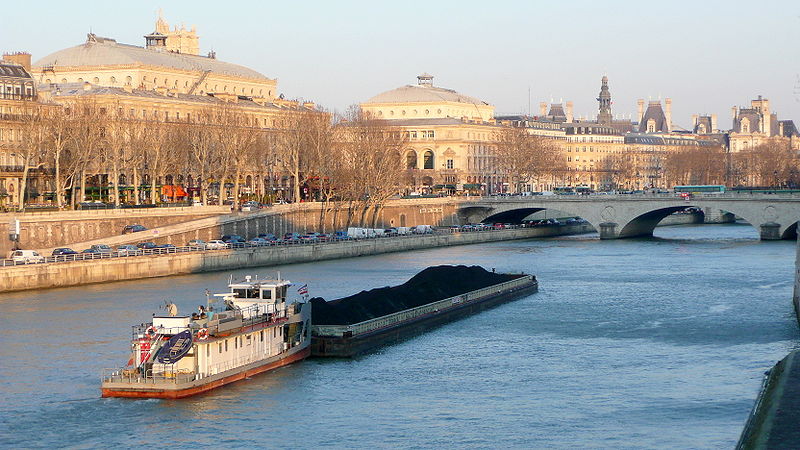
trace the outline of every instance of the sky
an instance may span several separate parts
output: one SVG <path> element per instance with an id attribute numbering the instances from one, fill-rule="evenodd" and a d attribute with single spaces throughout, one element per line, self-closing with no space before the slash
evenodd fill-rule
<path id="1" fill-rule="evenodd" d="M 341 110 L 380 93 L 416 81 L 416 75 L 427 72 L 435 76 L 433 84 L 479 98 L 495 106 L 498 114 L 537 113 L 539 101 L 573 101 L 576 116 L 595 117 L 601 76 L 608 75 L 615 115 L 636 115 L 636 99 L 673 98 L 673 123 L 690 128 L 692 114 L 717 114 L 721 128 L 731 128 L 731 106 L 747 106 L 758 94 L 768 98 L 779 119 L 800 119 L 800 1 L 611 1 L 474 1 L 468 0 L 338 1 L 226 1 L 187 0 L 120 2 L 85 0 L 79 3 L 39 0 L 32 14 L 28 7 L 4 8 L 0 37 L 0 51 L 29 51 L 35 61 L 53 52 L 83 43 L 89 31 L 129 44 L 144 45 L 143 35 L 153 31 L 159 8 L 170 25 L 197 25 L 202 54 L 214 49 L 218 59 L 250 67 L 278 81 L 278 89 L 286 98 L 311 100 L 332 111 Z"/>

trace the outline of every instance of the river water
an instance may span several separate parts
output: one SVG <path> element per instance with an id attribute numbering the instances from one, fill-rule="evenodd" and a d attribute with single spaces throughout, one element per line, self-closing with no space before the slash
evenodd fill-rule
<path id="1" fill-rule="evenodd" d="M 99 399 L 99 374 L 103 367 L 117 367 L 127 360 L 131 324 L 144 322 L 164 299 L 174 300 L 183 311 L 193 310 L 205 299 L 203 290 L 224 291 L 229 273 L 214 273 L 0 295 L 0 447 L 194 447 L 343 448 L 404 447 L 427 448 L 610 448 L 729 448 L 734 445 L 756 398 L 764 372 L 799 343 L 791 302 L 795 246 L 790 242 L 760 242 L 749 225 L 707 225 L 658 228 L 654 239 L 600 241 L 593 235 L 464 246 L 279 267 L 284 277 L 308 285 L 312 295 L 335 298 L 369 288 L 401 283 L 426 266 L 441 264 L 478 264 L 501 271 L 525 271 L 538 275 L 541 291 L 354 360 L 308 360 L 192 398 L 177 401 Z M 236 273 L 275 274 L 273 268 Z"/>

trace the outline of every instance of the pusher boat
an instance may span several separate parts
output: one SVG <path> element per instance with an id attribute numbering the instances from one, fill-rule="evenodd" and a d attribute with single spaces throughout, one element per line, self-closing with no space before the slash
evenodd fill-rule
<path id="1" fill-rule="evenodd" d="M 154 398 L 182 398 L 210 390 L 306 358 L 310 353 L 311 304 L 300 299 L 287 303 L 287 294 L 292 283 L 277 276 L 277 280 L 259 280 L 248 276 L 243 280 L 235 282 L 231 279 L 228 293 L 214 295 L 216 301 L 212 302 L 209 295 L 206 306 L 201 305 L 197 313 L 187 316 L 177 315 L 177 308 L 169 303 L 166 315 L 153 315 L 152 322 L 133 326 L 132 339 L 132 354 L 126 366 L 118 369 L 104 369 L 102 377 L 102 397 Z"/>

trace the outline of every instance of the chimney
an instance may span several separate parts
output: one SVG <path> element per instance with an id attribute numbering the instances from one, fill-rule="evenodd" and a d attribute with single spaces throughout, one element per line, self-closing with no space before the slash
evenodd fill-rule
<path id="1" fill-rule="evenodd" d="M 736 120 L 738 111 L 736 106 L 733 106 L 731 109 L 731 118 Z"/>
<path id="2" fill-rule="evenodd" d="M 545 102 L 540 102 L 539 105 L 539 115 L 542 116 L 546 116 L 547 114 L 547 103 Z"/>
<path id="3" fill-rule="evenodd" d="M 667 132 L 671 132 L 672 130 L 672 103 L 671 98 L 665 98 L 665 114 L 666 120 Z"/>
<path id="4" fill-rule="evenodd" d="M 574 120 L 573 107 L 573 102 L 571 101 L 567 101 L 566 104 L 566 121 L 571 124 Z"/>
<path id="5" fill-rule="evenodd" d="M 694 114 L 691 116 L 692 120 L 692 126 L 696 128 L 698 124 L 698 120 L 699 118 L 698 114 Z"/>
<path id="6" fill-rule="evenodd" d="M 715 132 L 714 133 L 718 131 L 717 120 L 717 115 L 715 114 L 711 114 L 711 132 Z"/>
<path id="7" fill-rule="evenodd" d="M 637 102 L 637 123 L 641 123 L 643 118 L 644 112 L 644 100 L 642 99 L 638 99 Z"/>
<path id="8" fill-rule="evenodd" d="M 21 65 L 26 71 L 30 73 L 31 69 L 31 54 L 26 52 L 16 52 L 12 53 L 3 53 L 3 60 L 9 62 Z"/>

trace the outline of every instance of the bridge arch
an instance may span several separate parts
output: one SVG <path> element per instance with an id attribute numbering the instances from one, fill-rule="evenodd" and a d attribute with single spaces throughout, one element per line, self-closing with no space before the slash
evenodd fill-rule
<path id="1" fill-rule="evenodd" d="M 691 207 L 703 209 L 709 205 L 701 203 L 676 203 L 672 205 L 660 207 L 643 212 L 640 211 L 636 216 L 618 223 L 619 231 L 617 238 L 624 238 L 644 236 L 652 236 L 654 230 L 658 223 L 672 213 Z M 765 219 L 758 214 L 755 214 L 746 208 L 733 208 L 737 210 L 731 210 L 727 204 L 725 208 L 718 208 L 740 217 L 753 227 L 758 234 L 763 238 L 764 234 Z M 785 238 L 793 232 L 788 229 L 781 231 L 778 224 L 773 225 L 780 229 L 775 232 L 780 234 L 781 238 Z"/>
<path id="2" fill-rule="evenodd" d="M 599 221 L 592 217 L 576 211 L 572 211 L 568 208 L 559 207 L 525 206 L 521 206 L 514 207 L 496 207 L 474 206 L 460 208 L 458 213 L 463 223 L 475 223 L 479 222 L 490 223 L 513 223 L 517 224 L 521 223 L 523 219 L 537 212 L 544 211 L 557 211 L 571 217 L 579 217 L 585 220 L 597 230 L 599 230 Z"/>

